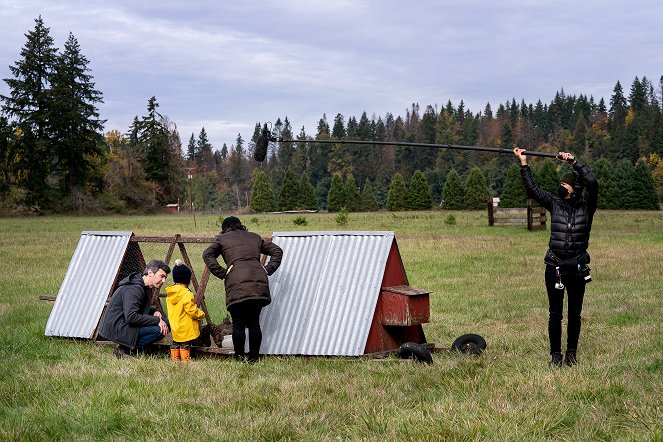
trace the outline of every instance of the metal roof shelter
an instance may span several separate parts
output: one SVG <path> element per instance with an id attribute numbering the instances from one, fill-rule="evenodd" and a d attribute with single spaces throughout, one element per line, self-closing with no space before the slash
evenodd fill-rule
<path id="1" fill-rule="evenodd" d="M 393 321 L 391 328 L 384 321 L 382 288 L 392 286 L 407 286 L 407 280 L 393 232 L 371 231 L 339 231 L 335 232 L 275 232 L 271 240 L 285 251 L 281 266 L 270 278 L 270 289 L 272 293 L 272 303 L 264 309 L 261 315 L 263 334 L 262 354 L 341 355 L 355 356 L 379 351 L 397 349 L 406 334 L 409 341 L 426 342 L 420 325 L 413 317 L 408 321 Z M 428 302 L 428 293 L 417 291 L 412 300 L 423 295 Z M 404 303 L 411 303 L 408 295 L 398 293 Z"/>
<path id="2" fill-rule="evenodd" d="M 356 356 L 397 349 L 404 342 L 426 343 L 421 324 L 429 321 L 429 293 L 409 286 L 396 241 L 393 232 L 369 231 L 336 231 L 332 232 L 275 232 L 272 241 L 284 250 L 281 268 L 269 278 L 273 302 L 262 311 L 261 320 L 263 335 L 261 354 Z M 103 317 L 107 303 L 120 280 L 130 273 L 142 270 L 145 264 L 138 242 L 171 243 L 164 261 L 169 262 L 175 245 L 179 245 L 185 262 L 192 268 L 184 246 L 185 242 L 210 243 L 214 238 L 150 237 L 136 237 L 130 232 L 83 232 L 58 295 L 46 327 L 46 336 L 76 337 L 96 339 L 96 329 Z M 210 274 L 206 266 L 199 284 L 193 273 L 192 283 L 197 294 L 204 293 Z M 155 289 L 152 300 L 160 309 L 159 294 Z"/>

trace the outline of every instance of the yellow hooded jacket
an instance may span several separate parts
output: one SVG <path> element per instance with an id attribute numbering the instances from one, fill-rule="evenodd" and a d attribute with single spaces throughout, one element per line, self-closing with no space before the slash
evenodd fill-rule
<path id="1" fill-rule="evenodd" d="M 194 301 L 193 293 L 184 284 L 175 284 L 166 288 L 167 300 L 167 310 L 168 318 L 172 332 L 173 341 L 178 342 L 186 342 L 197 338 L 200 334 L 200 332 L 198 320 L 205 318 L 205 313 L 199 309 Z"/>

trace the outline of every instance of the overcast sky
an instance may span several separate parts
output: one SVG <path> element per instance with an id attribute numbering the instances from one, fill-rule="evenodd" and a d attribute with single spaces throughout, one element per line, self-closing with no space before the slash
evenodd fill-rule
<path id="1" fill-rule="evenodd" d="M 613 1 L 609 0 L 501 1 L 366 0 L 194 1 L 0 0 L 0 78 L 10 78 L 9 66 L 19 60 L 26 33 L 34 29 L 34 19 L 41 15 L 58 48 L 62 48 L 70 31 L 76 37 L 104 101 L 98 108 L 107 130 L 116 129 L 126 132 L 134 117 L 145 115 L 148 98 L 156 95 L 161 113 L 177 124 L 185 148 L 189 138 L 204 126 L 214 147 L 234 144 L 238 134 L 249 141 L 256 123 L 288 117 L 296 136 L 303 125 L 308 135 L 315 135 L 318 120 L 325 114 L 331 125 L 336 113 L 359 118 L 364 111 L 370 116 L 383 117 L 387 112 L 403 116 L 412 103 L 444 106 L 449 99 L 456 107 L 463 99 L 468 109 L 477 114 L 489 101 L 494 108 L 510 99 L 549 103 L 562 87 L 567 94 L 586 94 L 609 101 L 615 83 L 620 80 L 627 95 L 634 78 L 646 76 L 657 85 L 663 72 L 663 0 Z M 0 93 L 8 94 L 6 82 L 0 82 Z"/>

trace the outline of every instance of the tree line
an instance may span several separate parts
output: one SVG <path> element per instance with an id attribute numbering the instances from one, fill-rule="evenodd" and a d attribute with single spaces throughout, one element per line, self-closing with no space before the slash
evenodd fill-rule
<path id="1" fill-rule="evenodd" d="M 517 146 L 532 150 L 573 152 L 596 172 L 600 186 L 599 207 L 619 209 L 658 209 L 663 193 L 663 76 L 656 85 L 646 77 L 634 79 L 627 94 L 618 80 L 608 103 L 581 94 L 577 96 L 558 91 L 549 103 L 508 100 L 494 111 L 489 103 L 477 114 L 466 108 L 463 100 L 456 107 L 449 100 L 445 106 L 412 104 L 403 115 L 346 117 L 339 113 L 330 121 L 323 114 L 312 135 L 302 126 L 296 135 L 288 118 L 277 118 L 271 128 L 274 134 L 292 142 L 270 143 L 266 160 L 260 164 L 251 159 L 263 124 L 257 121 L 252 136 L 246 142 L 239 133 L 231 146 L 212 147 L 204 127 L 183 146 L 176 123 L 160 112 L 157 97 L 148 98 L 146 108 L 124 132 L 116 129 L 103 133 L 103 123 L 97 107 L 104 97 L 96 88 L 85 57 L 72 33 L 59 51 L 40 16 L 28 33 L 18 61 L 10 67 L 12 78 L 3 79 L 10 92 L 0 95 L 0 194 L 5 210 L 116 212 L 161 210 L 166 204 L 177 202 L 200 210 L 233 211 L 247 209 L 258 211 L 307 209 L 346 210 L 420 210 L 440 206 L 451 209 L 484 208 L 488 195 L 500 196 L 502 205 L 523 206 L 525 196 L 513 155 L 402 146 L 398 142 L 473 145 L 511 149 Z M 553 191 L 565 166 L 551 160 L 531 159 L 537 183 Z M 320 144 L 314 140 L 352 140 L 394 142 L 385 146 L 350 144 Z"/>

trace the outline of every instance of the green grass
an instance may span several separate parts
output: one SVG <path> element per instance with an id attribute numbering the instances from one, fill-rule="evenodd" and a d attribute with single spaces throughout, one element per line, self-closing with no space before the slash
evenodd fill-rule
<path id="1" fill-rule="evenodd" d="M 195 360 L 187 366 L 174 365 L 163 354 L 119 361 L 111 355 L 112 348 L 85 341 L 44 337 L 44 329 L 53 303 L 38 300 L 40 295 L 57 293 L 82 230 L 129 230 L 139 235 L 213 236 L 218 231 L 218 216 L 187 216 L 0 218 L 0 440 L 363 440 L 663 440 L 663 328 L 663 212 L 598 212 L 591 237 L 592 283 L 587 287 L 579 352 L 580 366 L 553 370 L 547 366 L 547 303 L 543 281 L 543 259 L 549 232 L 529 232 L 523 227 L 488 227 L 485 212 L 349 213 L 346 230 L 394 230 L 410 284 L 431 291 L 431 322 L 423 326 L 428 340 L 445 349 L 462 333 L 479 333 L 487 339 L 488 349 L 480 358 L 436 352 L 433 366 L 394 359 L 268 357 L 253 367 L 213 356 Z M 249 229 L 267 237 L 273 231 L 339 229 L 334 214 L 306 214 L 307 226 L 294 225 L 297 215 L 242 215 Z M 206 299 L 215 323 L 225 315 L 221 281 L 211 280 Z M 140 244 L 146 258 L 165 257 L 167 244 Z M 200 253 L 205 245 L 186 245 L 198 276 L 202 267 Z M 453 214 L 457 224 L 444 223 Z"/>

